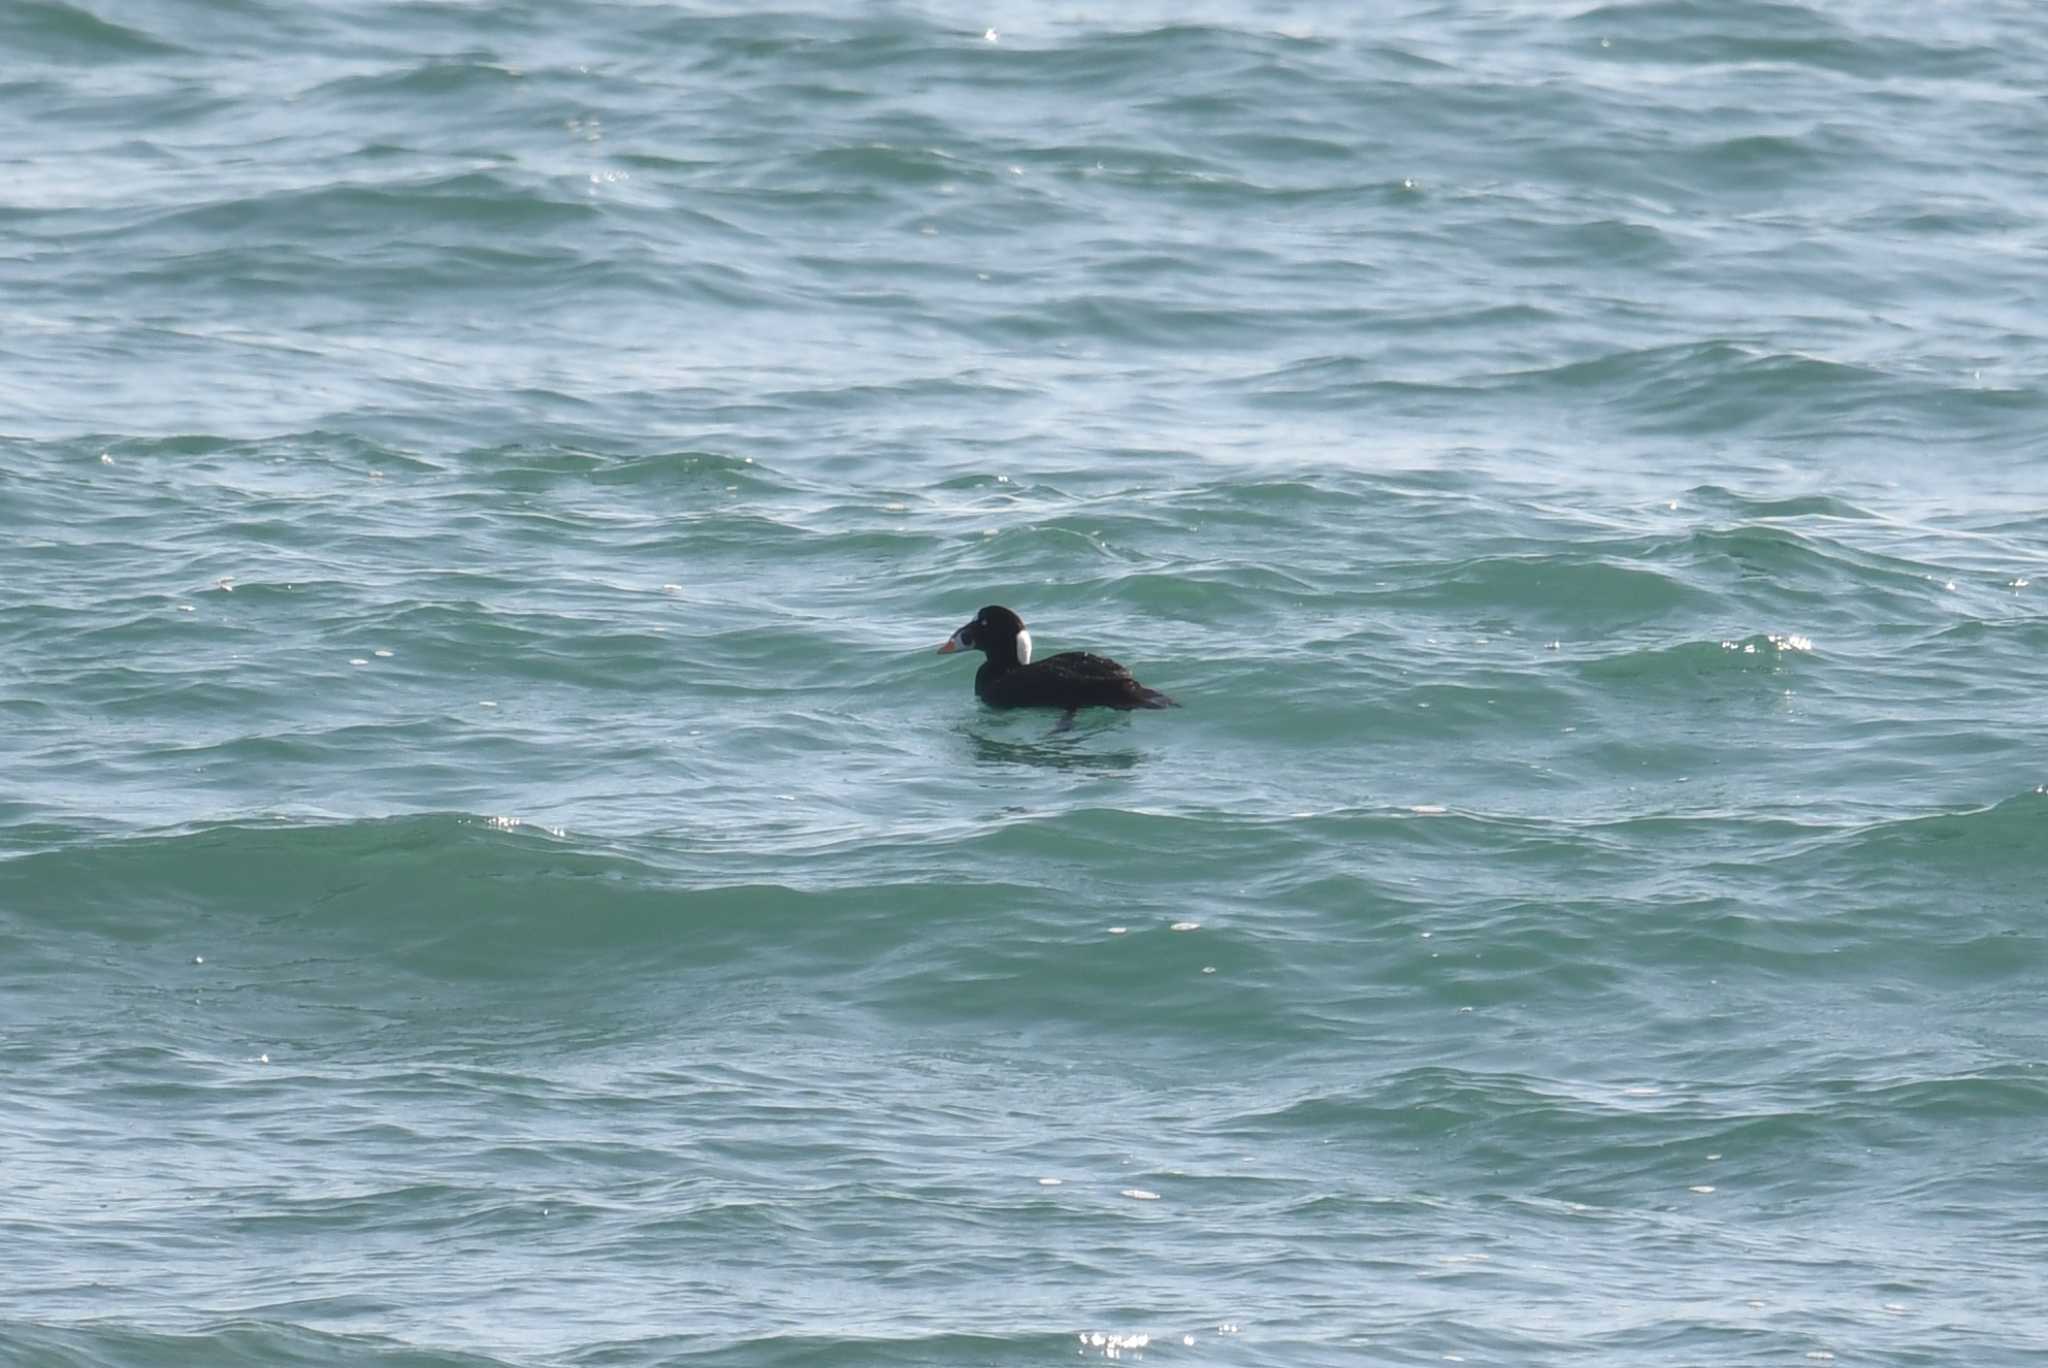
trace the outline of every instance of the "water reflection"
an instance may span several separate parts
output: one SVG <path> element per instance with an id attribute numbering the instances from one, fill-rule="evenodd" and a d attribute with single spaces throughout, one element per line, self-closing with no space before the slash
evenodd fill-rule
<path id="1" fill-rule="evenodd" d="M 987 764 L 1010 764 L 1102 774 L 1131 771 L 1140 763 L 1141 751 L 1126 747 L 1105 749 L 1106 734 L 1125 731 L 1129 720 L 1117 714 L 1089 719 L 1085 713 L 1070 726 L 1057 730 L 1061 714 L 1049 713 L 1029 718 L 962 725 L 958 730 L 973 749 L 975 761 Z"/>

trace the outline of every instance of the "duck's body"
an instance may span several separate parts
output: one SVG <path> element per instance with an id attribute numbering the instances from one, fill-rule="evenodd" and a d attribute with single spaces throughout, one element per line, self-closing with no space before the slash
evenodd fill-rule
<path id="1" fill-rule="evenodd" d="M 985 703 L 996 708 L 1044 707 L 1062 709 L 1070 714 L 1081 708 L 1156 709 L 1179 706 L 1173 699 L 1138 682 L 1126 668 L 1110 658 L 1086 652 L 1065 652 L 1033 664 L 1030 635 L 1016 614 L 1005 608 L 990 605 L 937 649 L 942 654 L 964 649 L 981 649 L 988 657 L 975 676 L 976 695 Z"/>

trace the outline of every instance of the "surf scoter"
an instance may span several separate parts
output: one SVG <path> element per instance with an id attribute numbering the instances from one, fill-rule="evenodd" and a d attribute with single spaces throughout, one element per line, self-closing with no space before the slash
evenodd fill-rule
<path id="1" fill-rule="evenodd" d="M 987 657 L 975 676 L 976 695 L 985 703 L 996 708 L 1045 707 L 1064 709 L 1070 717 L 1080 708 L 1097 706 L 1128 710 L 1140 708 L 1159 709 L 1179 706 L 1171 697 L 1140 684 L 1123 665 L 1105 657 L 1087 652 L 1064 652 L 1037 663 L 1031 661 L 1032 641 L 1021 619 L 1008 608 L 988 605 L 936 649 L 941 655 L 964 649 L 980 649 Z"/>

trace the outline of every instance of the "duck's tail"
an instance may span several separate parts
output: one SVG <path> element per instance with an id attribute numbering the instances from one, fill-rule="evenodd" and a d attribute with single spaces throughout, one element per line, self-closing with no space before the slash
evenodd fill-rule
<path id="1" fill-rule="evenodd" d="M 1176 708 L 1182 706 L 1178 701 L 1160 691 L 1140 686 L 1137 706 L 1150 709 Z"/>

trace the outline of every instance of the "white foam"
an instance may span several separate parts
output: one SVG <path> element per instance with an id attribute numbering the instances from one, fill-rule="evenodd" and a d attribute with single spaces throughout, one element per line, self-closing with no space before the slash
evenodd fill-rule
<path id="1" fill-rule="evenodd" d="M 1123 926 L 1115 926 L 1108 928 L 1108 935 L 1122 935 L 1127 934 L 1128 928 Z"/>
<path id="2" fill-rule="evenodd" d="M 531 823 L 513 816 L 499 815 L 485 819 L 485 826 L 499 830 L 513 830 L 530 826 L 556 838 L 562 838 L 567 833 L 563 827 L 550 827 L 543 824 Z"/>
<path id="3" fill-rule="evenodd" d="M 1180 921 L 1172 924 L 1170 930 L 1177 932 L 1190 932 L 1200 928 L 1200 923 L 1193 921 Z"/>
<path id="4" fill-rule="evenodd" d="M 1099 1332 L 1079 1332 L 1080 1354 L 1086 1356 L 1091 1349 L 1099 1351 L 1101 1357 L 1108 1360 L 1121 1360 L 1128 1351 L 1134 1358 L 1142 1359 L 1144 1350 L 1151 1344 L 1151 1335 L 1143 1332 L 1106 1334 Z"/>
<path id="5" fill-rule="evenodd" d="M 1715 1193 L 1716 1188 L 1711 1185 L 1694 1185 L 1689 1190 L 1694 1193 L 1703 1195 Z"/>
<path id="6" fill-rule="evenodd" d="M 1409 810 L 1413 813 L 1420 815 L 1441 815 L 1447 812 L 1447 808 L 1440 804 L 1421 804 L 1411 806 Z"/>
<path id="7" fill-rule="evenodd" d="M 1122 1190 L 1121 1195 L 1134 1200 L 1147 1201 L 1153 1201 L 1160 1200 L 1160 1194 L 1144 1189 L 1133 1188 Z"/>
<path id="8" fill-rule="evenodd" d="M 373 655 L 379 658 L 392 658 L 393 652 L 389 649 L 379 648 L 373 651 Z"/>
<path id="9" fill-rule="evenodd" d="M 365 666 L 369 663 L 367 659 L 362 657 L 354 657 L 349 660 L 349 665 L 358 667 Z"/>
<path id="10" fill-rule="evenodd" d="M 1037 1181 L 1040 1186 L 1052 1187 L 1062 1185 L 1063 1181 L 1056 1177 L 1040 1177 Z"/>

